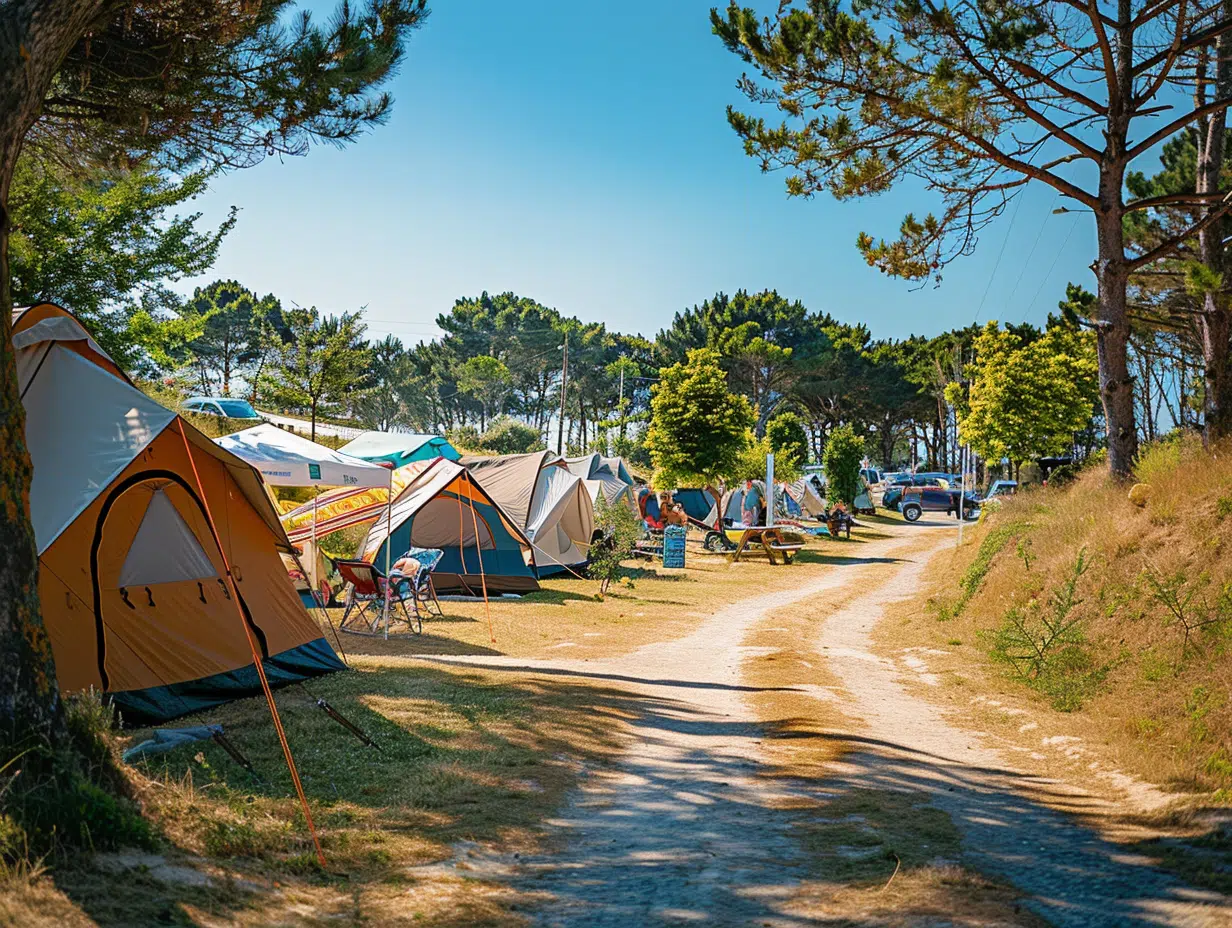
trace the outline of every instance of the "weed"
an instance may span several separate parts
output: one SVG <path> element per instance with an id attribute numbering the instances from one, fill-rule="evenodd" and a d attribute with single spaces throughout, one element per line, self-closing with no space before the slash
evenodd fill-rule
<path id="1" fill-rule="evenodd" d="M 1204 595 L 1199 598 L 1202 589 L 1209 581 L 1209 577 L 1204 574 L 1191 583 L 1182 571 L 1168 577 L 1162 576 L 1149 567 L 1143 575 L 1155 601 L 1164 607 L 1170 615 L 1165 627 L 1180 627 L 1183 633 L 1181 647 L 1176 666 L 1178 672 L 1188 653 L 1192 636 L 1195 631 L 1217 625 L 1224 620 L 1223 614 L 1211 607 Z"/>
<path id="2" fill-rule="evenodd" d="M 1035 598 L 1025 607 L 1011 607 L 993 638 L 992 657 L 1009 665 L 1012 676 L 1050 697 L 1054 707 L 1060 711 L 1074 711 L 1104 678 L 1110 667 L 1097 665 L 1088 652 L 1080 624 L 1083 616 L 1075 610 L 1082 603 L 1077 594 L 1079 582 L 1091 565 L 1084 547 L 1079 552 L 1066 581 L 1051 593 L 1046 609 Z"/>
<path id="3" fill-rule="evenodd" d="M 1011 540 L 1019 535 L 1030 526 L 1030 522 L 1014 521 L 990 530 L 983 540 L 975 557 L 959 581 L 960 595 L 956 601 L 948 606 L 948 613 L 944 617 L 938 612 L 938 621 L 944 621 L 958 615 L 979 590 L 997 556 Z M 1019 557 L 1023 556 L 1024 546 L 1020 542 L 1019 549 Z"/>
<path id="4" fill-rule="evenodd" d="M 1221 519 L 1225 519 L 1232 514 L 1232 495 L 1224 495 L 1219 497 L 1216 503 L 1216 515 Z"/>
<path id="5" fill-rule="evenodd" d="M 946 642 L 951 646 L 962 646 L 962 640 L 957 638 L 951 638 Z"/>
<path id="6" fill-rule="evenodd" d="M 200 836 L 206 853 L 214 857 L 259 857 L 264 849 L 264 843 L 256 829 L 247 822 L 214 819 L 206 822 Z"/>

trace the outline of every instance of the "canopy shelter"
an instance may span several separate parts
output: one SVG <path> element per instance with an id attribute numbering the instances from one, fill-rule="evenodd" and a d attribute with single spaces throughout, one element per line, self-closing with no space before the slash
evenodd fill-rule
<path id="1" fill-rule="evenodd" d="M 246 461 L 257 469 L 265 483 L 272 486 L 307 487 L 320 486 L 389 487 L 391 468 L 370 462 L 329 448 L 268 423 L 264 423 L 215 440 L 216 444 Z"/>
<path id="2" fill-rule="evenodd" d="M 339 449 L 342 453 L 371 462 L 384 462 L 399 468 L 411 463 L 441 457 L 455 462 L 460 456 L 456 449 L 443 437 L 432 435 L 394 432 L 366 431 Z"/>
<path id="3" fill-rule="evenodd" d="M 543 451 L 519 455 L 489 456 L 464 456 L 459 462 L 481 478 L 484 488 L 511 519 L 522 529 L 534 548 L 538 576 L 543 577 L 581 567 L 589 560 L 587 554 L 594 529 L 594 515 L 592 499 L 584 480 L 569 471 L 562 460 L 552 452 Z"/>
<path id="4" fill-rule="evenodd" d="M 799 505 L 803 515 L 814 518 L 820 518 L 824 516 L 827 507 L 816 476 L 808 475 L 787 486 L 788 495 Z"/>
<path id="5" fill-rule="evenodd" d="M 93 687 L 110 696 L 128 723 L 155 723 L 263 692 L 253 655 L 257 651 L 270 686 L 279 686 L 344 668 L 287 580 L 280 553 L 292 550 L 255 469 L 140 392 L 65 309 L 47 303 L 15 313 L 13 328 L 20 390 L 26 414 L 26 440 L 33 466 L 30 506 L 39 560 L 39 595 L 61 687 L 66 693 Z"/>
<path id="6" fill-rule="evenodd" d="M 724 495 L 721 506 L 723 520 L 734 525 L 743 524 L 743 510 L 745 494 L 744 482 L 740 482 L 736 487 L 727 491 Z M 766 506 L 767 502 L 766 490 L 764 481 L 756 480 L 753 483 L 760 497 L 759 508 Z"/>
<path id="7" fill-rule="evenodd" d="M 330 532 L 368 522 L 368 533 L 359 550 L 365 560 L 382 563 L 388 554 L 393 560 L 412 547 L 438 548 L 445 552 L 432 577 L 437 592 L 480 595 L 486 587 L 489 594 L 530 592 L 537 589 L 531 545 L 522 531 L 462 465 L 439 457 L 401 467 L 393 473 L 393 506 L 388 505 L 389 491 L 383 488 L 346 489 L 329 492 L 318 498 L 319 532 Z M 310 534 L 311 504 L 306 504 L 282 516 L 292 542 L 301 540 Z"/>
<path id="8" fill-rule="evenodd" d="M 391 487 L 392 467 L 363 460 L 329 448 L 268 423 L 264 423 L 214 440 L 218 445 L 243 459 L 256 468 L 267 485 L 290 487 Z M 318 554 L 315 521 L 311 540 L 305 544 L 304 557 L 311 586 L 314 591 L 322 590 L 321 559 Z M 328 601 L 327 594 L 321 604 Z"/>

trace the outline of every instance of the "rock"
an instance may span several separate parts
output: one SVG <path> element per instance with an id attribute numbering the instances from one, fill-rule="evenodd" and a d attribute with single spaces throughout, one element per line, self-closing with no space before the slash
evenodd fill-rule
<path id="1" fill-rule="evenodd" d="M 1129 501 L 1138 508 L 1145 508 L 1151 498 L 1153 491 L 1150 484 L 1142 483 L 1137 483 L 1130 490 L 1128 496 Z"/>

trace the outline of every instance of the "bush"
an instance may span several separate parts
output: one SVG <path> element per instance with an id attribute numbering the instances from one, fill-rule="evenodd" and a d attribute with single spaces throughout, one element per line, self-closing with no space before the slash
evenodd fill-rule
<path id="1" fill-rule="evenodd" d="M 530 426 L 508 417 L 501 417 L 492 421 L 487 429 L 479 439 L 480 448 L 492 454 L 521 454 L 544 450 L 546 447 L 538 430 Z"/>
<path id="2" fill-rule="evenodd" d="M 597 539 L 590 548 L 590 576 L 600 581 L 599 595 L 605 594 L 620 568 L 622 561 L 628 557 L 634 545 L 640 538 L 643 530 L 641 520 L 623 503 L 609 504 L 600 496 L 598 508 L 595 514 L 595 522 Z"/>
<path id="3" fill-rule="evenodd" d="M 864 453 L 864 444 L 850 425 L 843 425 L 834 429 L 829 435 L 823 456 L 823 464 L 826 476 L 829 500 L 851 506 L 862 489 L 860 466 Z"/>

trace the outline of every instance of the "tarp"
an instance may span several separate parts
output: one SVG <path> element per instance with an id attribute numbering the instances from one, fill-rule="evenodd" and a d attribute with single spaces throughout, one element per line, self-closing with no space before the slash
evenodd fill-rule
<path id="1" fill-rule="evenodd" d="M 389 487 L 390 468 L 339 452 L 268 423 L 264 423 L 214 440 L 219 446 L 241 458 L 256 468 L 266 483 L 272 486 L 308 487 L 315 486 L 348 487 Z"/>
<path id="2" fill-rule="evenodd" d="M 458 460 L 460 456 L 456 449 L 443 437 L 432 435 L 394 432 L 366 431 L 339 449 L 342 453 L 369 461 L 390 463 L 395 467 L 401 467 L 412 462 L 430 460 L 439 456 L 452 461 Z"/>
<path id="3" fill-rule="evenodd" d="M 278 686 L 344 668 L 291 588 L 279 554 L 291 549 L 259 477 L 253 468 L 141 393 L 62 308 L 43 303 L 14 317 L 14 335 L 26 408 L 26 439 L 35 475 L 30 510 L 39 544 L 39 595 L 61 690 L 71 692 L 93 687 L 111 697 L 128 723 L 161 721 L 262 692 L 248 637 L 256 641 L 270 685 Z M 231 564 L 238 604 L 226 580 L 225 558 Z M 219 530 L 216 538 L 207 517 L 207 506 Z"/>

